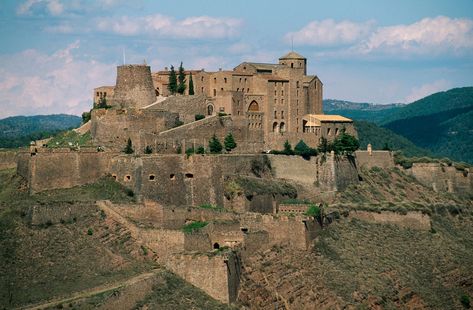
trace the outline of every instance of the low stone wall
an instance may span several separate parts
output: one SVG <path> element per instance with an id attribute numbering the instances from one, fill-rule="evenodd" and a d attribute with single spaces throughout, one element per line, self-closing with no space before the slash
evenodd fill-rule
<path id="1" fill-rule="evenodd" d="M 17 165 L 16 163 L 17 151 L 9 150 L 0 150 L 0 170 L 7 169 L 15 168 Z"/>
<path id="2" fill-rule="evenodd" d="M 311 157 L 308 161 L 300 156 L 268 155 L 273 169 L 273 173 L 276 178 L 286 179 L 297 182 L 301 184 L 318 187 L 322 191 L 334 191 L 343 190 L 349 185 L 358 182 L 358 174 L 355 162 L 352 157 L 336 156 L 333 154 L 323 154 L 316 157 Z"/>
<path id="3" fill-rule="evenodd" d="M 309 205 L 307 204 L 280 204 L 278 208 L 278 212 L 281 213 L 297 213 L 302 214 L 306 212 L 309 207 Z"/>
<path id="4" fill-rule="evenodd" d="M 417 179 L 421 183 L 437 192 L 446 192 L 466 194 L 473 195 L 473 173 L 472 169 L 457 170 L 454 166 L 448 166 L 438 163 L 414 163 L 411 169 L 405 170 Z"/>
<path id="5" fill-rule="evenodd" d="M 196 255 L 188 254 L 176 255 L 171 259 L 166 262 L 165 266 L 188 282 L 198 287 L 215 299 L 224 303 L 230 303 L 236 301 L 239 284 L 240 270 L 240 262 L 238 256 L 232 252 L 224 255 Z"/>
<path id="6" fill-rule="evenodd" d="M 388 224 L 396 225 L 403 228 L 408 228 L 422 230 L 431 230 L 431 221 L 429 216 L 418 211 L 410 211 L 405 214 L 401 214 L 389 211 L 372 212 L 366 211 L 350 211 L 349 218 L 354 218 L 373 223 Z"/>
<path id="7" fill-rule="evenodd" d="M 320 228 L 313 218 L 296 215 L 297 216 L 286 216 L 282 215 L 278 216 L 251 213 L 242 215 L 241 226 L 247 228 L 249 232 L 265 230 L 269 236 L 269 245 L 287 245 L 296 249 L 302 250 L 306 250 L 315 236 L 315 232 Z"/>
<path id="8" fill-rule="evenodd" d="M 372 152 L 364 151 L 355 151 L 355 156 L 358 169 L 359 168 L 364 167 L 369 169 L 373 167 L 378 167 L 387 169 L 395 166 L 393 157 L 392 152 L 388 151 L 370 151 Z"/>
<path id="9" fill-rule="evenodd" d="M 31 225 L 49 225 L 68 222 L 74 222 L 80 218 L 88 215 L 92 212 L 97 210 L 95 204 L 79 203 L 50 203 L 48 204 L 36 205 L 29 208 L 28 212 L 27 217 Z"/>

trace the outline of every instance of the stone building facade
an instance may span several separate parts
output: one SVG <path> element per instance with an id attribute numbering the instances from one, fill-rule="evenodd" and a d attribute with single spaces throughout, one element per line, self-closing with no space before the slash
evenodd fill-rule
<path id="1" fill-rule="evenodd" d="M 117 81 L 112 98 L 106 102 L 115 109 L 130 110 L 142 110 L 145 115 L 155 114 L 155 110 L 179 113 L 179 119 L 186 124 L 194 122 L 194 116 L 200 114 L 209 118 L 225 115 L 229 116 L 231 121 L 219 131 L 210 132 L 215 126 L 208 126 L 209 122 L 196 123 L 182 135 L 181 130 L 162 133 L 155 130 L 151 133 L 140 129 L 141 138 L 146 136 L 146 142 L 155 145 L 165 144 L 180 145 L 183 139 L 195 144 L 195 140 L 201 140 L 204 135 L 208 140 L 214 133 L 221 138 L 230 131 L 238 133 L 240 147 L 237 151 L 242 153 L 266 151 L 272 149 L 281 149 L 287 139 L 293 146 L 301 140 L 313 147 L 318 146 L 323 136 L 332 141 L 343 129 L 352 135 L 356 135 L 352 120 L 336 115 L 324 115 L 322 107 L 323 85 L 320 79 L 315 75 L 307 75 L 307 59 L 293 51 L 279 58 L 278 64 L 243 62 L 232 70 L 221 70 L 214 72 L 208 72 L 202 69 L 186 71 L 187 90 L 191 73 L 194 86 L 195 95 L 170 95 L 168 89 L 169 70 L 151 73 L 148 65 L 125 65 L 117 67 Z M 126 125 L 128 132 L 133 128 L 140 128 L 140 117 L 130 119 L 138 123 L 134 126 L 129 120 Z M 174 141 L 170 141 L 174 132 L 179 134 Z M 118 140 L 126 140 L 128 137 L 118 135 Z M 99 88 L 94 91 L 94 95 L 100 92 Z M 97 143 L 105 142 L 95 139 Z M 165 117 L 161 112 L 160 117 Z"/>

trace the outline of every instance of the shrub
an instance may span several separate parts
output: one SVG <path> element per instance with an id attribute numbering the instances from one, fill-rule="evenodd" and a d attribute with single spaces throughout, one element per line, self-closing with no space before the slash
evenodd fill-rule
<path id="1" fill-rule="evenodd" d="M 186 153 L 187 156 L 190 156 L 195 153 L 195 151 L 193 147 L 191 147 L 187 149 L 185 153 Z"/>
<path id="2" fill-rule="evenodd" d="M 221 112 L 219 112 L 218 115 L 220 117 L 227 116 L 227 113 Z"/>
<path id="3" fill-rule="evenodd" d="M 125 191 L 127 196 L 132 197 L 134 197 L 134 193 L 132 189 L 126 188 Z"/>
<path id="4" fill-rule="evenodd" d="M 293 152 L 292 147 L 288 140 L 286 140 L 284 144 L 283 154 L 286 155 L 294 155 L 294 150 Z"/>
<path id="5" fill-rule="evenodd" d="M 205 154 L 205 148 L 203 146 L 199 146 L 196 151 L 195 153 L 198 154 Z"/>
<path id="6" fill-rule="evenodd" d="M 144 153 L 147 154 L 152 154 L 153 150 L 154 149 L 150 146 L 146 146 L 144 150 Z"/>
<path id="7" fill-rule="evenodd" d="M 93 235 L 93 231 L 92 228 L 90 228 L 87 230 L 87 234 L 89 235 Z"/>
<path id="8" fill-rule="evenodd" d="M 235 148 L 236 148 L 237 145 L 232 134 L 233 133 L 228 133 L 224 140 L 224 144 L 226 151 L 230 152 L 232 150 Z"/>
<path id="9" fill-rule="evenodd" d="M 184 123 L 184 122 L 180 120 L 176 120 L 176 121 L 173 127 L 174 128 L 182 126 Z"/>
<path id="10" fill-rule="evenodd" d="M 346 133 L 344 129 L 342 129 L 341 133 L 333 142 L 333 149 L 336 154 L 350 154 L 357 150 L 358 149 L 360 145 L 358 140 L 353 136 Z"/>
<path id="11" fill-rule="evenodd" d="M 176 153 L 179 154 L 183 153 L 182 152 L 182 148 L 181 145 L 178 145 L 176 149 Z"/>
<path id="12" fill-rule="evenodd" d="M 83 112 L 82 115 L 82 123 L 84 124 L 88 122 L 91 118 L 91 113 L 90 111 L 88 112 Z"/>
<path id="13" fill-rule="evenodd" d="M 128 138 L 126 148 L 125 146 L 124 153 L 129 154 L 133 154 L 134 152 L 132 145 L 132 142 L 130 138 Z"/>
<path id="14" fill-rule="evenodd" d="M 195 121 L 197 121 L 205 118 L 205 116 L 201 114 L 196 114 L 195 117 Z"/>
<path id="15" fill-rule="evenodd" d="M 294 149 L 294 153 L 297 155 L 299 155 L 306 159 L 308 159 L 312 156 L 317 156 L 317 150 L 313 148 L 311 148 L 302 140 L 300 140 Z"/>
<path id="16" fill-rule="evenodd" d="M 218 139 L 215 134 L 214 134 L 210 140 L 209 141 L 209 147 L 210 153 L 216 154 L 221 153 L 221 152 L 223 148 L 221 143 Z"/>
<path id="17" fill-rule="evenodd" d="M 181 228 L 184 232 L 185 233 L 192 233 L 199 230 L 208 225 L 208 222 L 197 221 L 185 225 Z"/>
<path id="18" fill-rule="evenodd" d="M 466 309 L 470 309 L 471 307 L 470 297 L 468 295 L 464 294 L 460 297 L 460 301 L 464 308 Z"/>

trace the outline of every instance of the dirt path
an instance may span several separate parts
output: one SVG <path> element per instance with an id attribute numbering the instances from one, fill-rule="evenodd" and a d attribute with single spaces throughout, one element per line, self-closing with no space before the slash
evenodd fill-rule
<path id="1" fill-rule="evenodd" d="M 59 298 L 51 300 L 45 303 L 25 306 L 16 309 L 29 310 L 37 310 L 55 306 L 59 304 L 69 303 L 76 300 L 91 297 L 98 294 L 113 290 L 132 285 L 144 280 L 151 278 L 156 275 L 160 271 L 163 269 L 153 269 L 152 271 L 140 274 L 123 281 L 116 282 L 114 283 L 106 284 L 89 289 L 73 293 L 69 297 L 65 298 Z"/>

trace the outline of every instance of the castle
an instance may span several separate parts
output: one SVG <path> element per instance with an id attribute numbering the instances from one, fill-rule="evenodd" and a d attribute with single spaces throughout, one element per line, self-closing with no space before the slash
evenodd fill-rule
<path id="1" fill-rule="evenodd" d="M 92 113 L 92 133 L 96 143 L 110 147 L 124 144 L 130 137 L 140 153 L 147 145 L 160 152 L 175 152 L 178 147 L 182 148 L 204 146 L 212 134 L 216 134 L 220 139 L 229 132 L 233 134 L 239 147 L 234 151 L 238 153 L 256 153 L 273 149 L 281 149 L 287 139 L 293 146 L 301 140 L 313 147 L 318 146 L 322 137 L 332 140 L 344 129 L 348 133 L 356 135 L 352 120 L 336 115 L 324 115 L 322 107 L 323 84 L 316 75 L 307 75 L 307 59 L 293 51 L 280 58 L 278 64 L 243 62 L 231 71 L 223 70 L 209 72 L 202 70 L 185 71 L 187 90 L 191 74 L 193 80 L 195 95 L 189 96 L 171 96 L 168 90 L 169 70 L 152 73 L 147 65 L 124 65 L 118 67 L 116 86 L 104 86 L 94 89 L 94 102 L 98 103 L 103 98 L 107 98 L 107 104 L 113 108 L 108 111 L 98 110 Z M 195 121 L 195 115 L 202 115 L 206 118 L 199 122 Z M 221 119 L 222 115 L 230 116 L 226 119 Z M 182 121 L 185 126 L 177 127 Z"/>
<path id="2" fill-rule="evenodd" d="M 293 51 L 280 58 L 278 64 L 242 63 L 230 71 L 207 72 L 203 70 L 186 72 L 188 82 L 192 73 L 196 95 L 170 95 L 167 90 L 169 70 L 152 73 L 148 65 L 124 65 L 117 68 L 116 86 L 105 86 L 94 89 L 94 103 L 105 100 L 108 108 L 94 108 L 91 112 L 91 120 L 76 131 L 83 134 L 90 131 L 91 143 L 87 146 L 60 148 L 48 146 L 48 141 L 38 142 L 17 155 L 17 173 L 26 179 L 30 193 L 61 188 L 68 188 L 94 182 L 107 175 L 124 185 L 138 199 L 136 204 L 124 205 L 101 201 L 94 203 L 104 214 L 127 228 L 132 238 L 155 254 L 158 262 L 223 303 L 237 300 L 242 262 L 257 251 L 267 250 L 274 246 L 284 245 L 297 250 L 307 250 L 321 228 L 314 218 L 305 214 L 309 205 L 288 203 L 290 199 L 309 200 L 319 202 L 360 181 L 359 168 L 364 167 L 394 168 L 391 151 L 357 151 L 354 156 L 336 156 L 333 152 L 306 159 L 299 156 L 262 155 L 264 151 L 282 149 L 286 140 L 295 146 L 301 139 L 312 147 L 318 146 L 322 138 L 333 141 L 343 130 L 356 136 L 352 120 L 340 116 L 323 114 L 322 105 L 323 85 L 319 78 L 306 74 L 307 60 Z M 472 174 L 432 166 L 427 170 L 414 166 L 411 174 L 427 185 L 435 175 L 434 189 L 471 191 L 473 183 Z M 75 218 L 82 210 L 81 204 L 60 206 L 52 204 L 34 206 L 29 213 L 32 225 L 67 222 Z M 214 134 L 222 140 L 229 133 L 233 134 L 238 147 L 228 154 L 184 156 L 185 149 L 201 147 L 208 148 L 208 141 Z M 431 219 L 419 212 L 391 217 L 389 221 L 429 231 Z M 388 216 L 354 212 L 350 216 L 385 222 Z M 183 226 L 195 222 L 209 223 L 200 230 L 190 233 L 183 232 Z M 122 153 L 129 138 L 133 144 L 134 154 Z M 220 252 L 220 247 L 229 249 Z"/>

